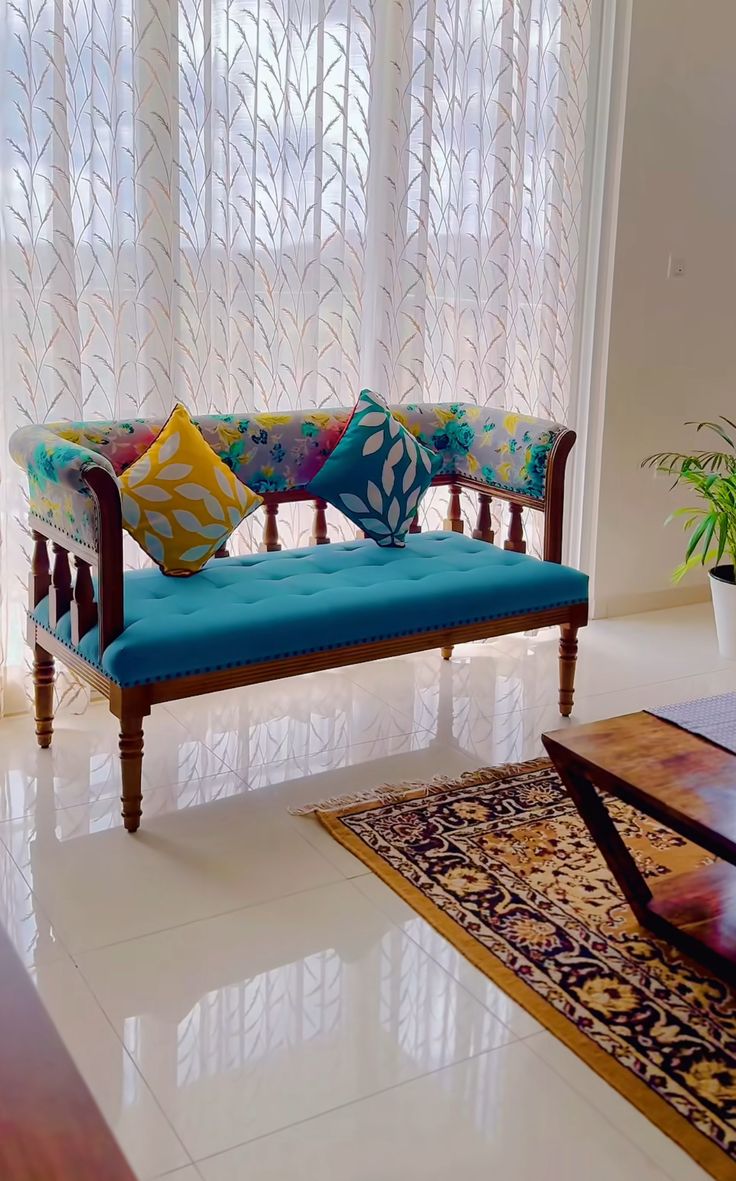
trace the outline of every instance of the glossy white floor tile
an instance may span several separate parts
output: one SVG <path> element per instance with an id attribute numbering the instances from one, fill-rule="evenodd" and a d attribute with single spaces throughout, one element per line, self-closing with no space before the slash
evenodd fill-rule
<path id="1" fill-rule="evenodd" d="M 665 1176 L 637 1147 L 566 1086 L 520 1042 L 503 1047 L 335 1111 L 203 1162 L 199 1166 L 205 1181 L 288 1181 L 298 1166 L 299 1181 L 445 1181 L 449 1176 L 468 1181 L 486 1181 L 490 1178 L 559 1181 L 664 1181 Z"/>
<path id="2" fill-rule="evenodd" d="M 555 635 L 544 632 L 458 648 L 448 664 L 431 652 L 158 707 L 146 722 L 143 826 L 133 838 L 120 825 L 116 722 L 100 704 L 77 717 L 60 717 L 51 751 L 37 751 L 30 718 L 0 721 L 0 916 L 139 1177 L 190 1181 L 339 1181 L 487 1180 L 700 1181 L 704 1175 L 686 1156 L 462 957 L 311 818 L 293 817 L 288 808 L 385 784 L 417 781 L 540 754 L 542 730 L 559 728 Z M 582 633 L 575 722 L 736 688 L 736 666 L 717 658 L 709 607 L 698 607 L 594 624 Z"/>
<path id="3" fill-rule="evenodd" d="M 0 836 L 67 949 L 74 952 L 101 946 L 314 887 L 337 879 L 341 874 L 288 822 L 250 808 L 247 793 L 230 796 L 202 806 L 162 812 L 159 806 L 171 799 L 166 787 L 146 793 L 144 825 L 134 838 L 120 827 L 118 800 L 103 800 L 60 810 L 47 827 L 27 818 L 0 824 Z"/>
<path id="4" fill-rule="evenodd" d="M 344 882 L 80 956 L 79 967 L 193 1159 L 198 1159 L 508 1042 L 511 1032 L 435 961 L 348 884 Z"/>

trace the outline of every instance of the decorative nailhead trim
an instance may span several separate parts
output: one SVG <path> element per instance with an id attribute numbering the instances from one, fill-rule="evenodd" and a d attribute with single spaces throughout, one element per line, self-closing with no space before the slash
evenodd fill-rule
<path id="1" fill-rule="evenodd" d="M 141 685 L 151 684 L 240 667 L 245 668 L 252 664 L 276 662 L 294 657 L 351 647 L 358 643 L 367 645 L 371 643 L 413 635 L 420 636 L 435 631 L 436 627 L 420 629 L 408 629 L 365 637 L 358 642 L 323 645 L 278 653 L 267 660 L 233 661 L 179 673 L 174 675 L 150 677 L 130 682 L 121 682 L 110 674 L 102 665 L 87 658 L 80 651 L 36 618 L 34 612 L 29 612 L 29 617 L 62 644 L 113 683 L 125 688 Z M 457 620 L 440 626 L 450 629 L 475 623 L 488 622 L 513 617 L 518 612 L 510 611 L 491 615 L 485 615 Z M 538 608 L 539 611 L 555 609 L 561 607 L 580 605 L 587 603 L 588 598 L 557 601 Z"/>
<path id="2" fill-rule="evenodd" d="M 43 525 L 49 526 L 65 536 L 92 551 L 99 545 L 99 540 L 95 537 L 95 545 L 92 545 L 89 540 L 86 540 L 77 533 L 72 533 L 57 524 L 52 520 L 41 516 L 37 513 L 30 511 L 28 519 L 32 528 L 34 520 Z"/>

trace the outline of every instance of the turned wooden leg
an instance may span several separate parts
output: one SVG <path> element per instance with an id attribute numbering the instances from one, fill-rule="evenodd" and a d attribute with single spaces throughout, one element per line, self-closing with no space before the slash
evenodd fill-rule
<path id="1" fill-rule="evenodd" d="M 35 728 L 38 744 L 41 748 L 47 748 L 51 745 L 53 729 L 54 707 L 54 658 L 40 646 L 34 646 L 33 674 L 34 693 L 35 703 Z"/>
<path id="2" fill-rule="evenodd" d="M 133 833 L 138 830 L 141 814 L 141 779 L 143 748 L 143 739 L 142 718 L 138 716 L 123 715 L 120 722 L 119 750 L 120 754 L 122 779 L 122 814 L 126 831 Z"/>
<path id="3" fill-rule="evenodd" d="M 571 624 L 562 624 L 559 648 L 559 706 L 561 715 L 567 717 L 571 715 L 574 696 L 574 684 L 578 646 L 577 635 L 578 627 Z"/>
<path id="4" fill-rule="evenodd" d="M 441 652 L 443 660 L 449 661 L 452 656 L 454 646 L 450 646 L 442 647 Z"/>

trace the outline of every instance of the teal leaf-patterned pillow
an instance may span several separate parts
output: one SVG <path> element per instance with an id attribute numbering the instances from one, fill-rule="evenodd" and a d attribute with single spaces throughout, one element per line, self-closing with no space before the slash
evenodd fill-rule
<path id="1" fill-rule="evenodd" d="M 338 508 L 370 538 L 382 546 L 405 546 L 405 536 L 417 514 L 421 498 L 441 466 L 441 457 L 420 443 L 393 415 L 379 395 L 363 389 L 352 415 L 336 447 L 308 486 L 308 490 Z"/>

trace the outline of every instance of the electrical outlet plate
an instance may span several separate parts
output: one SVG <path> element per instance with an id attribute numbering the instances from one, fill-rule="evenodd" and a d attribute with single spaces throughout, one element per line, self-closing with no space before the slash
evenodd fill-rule
<path id="1" fill-rule="evenodd" d="M 685 261 L 682 257 L 670 254 L 668 262 L 667 277 L 670 279 L 684 276 L 685 272 Z"/>

